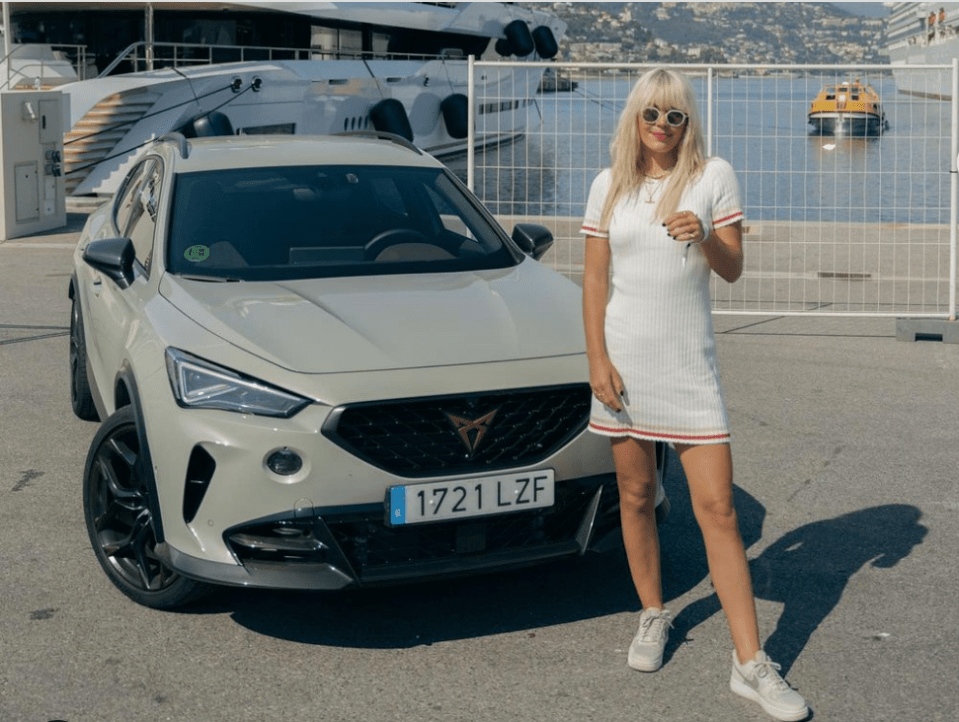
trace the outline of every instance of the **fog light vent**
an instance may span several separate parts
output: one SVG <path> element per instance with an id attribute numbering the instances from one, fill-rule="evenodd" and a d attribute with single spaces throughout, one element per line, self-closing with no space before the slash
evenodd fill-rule
<path id="1" fill-rule="evenodd" d="M 183 498 L 183 518 L 186 523 L 192 522 L 206 493 L 216 467 L 216 463 L 209 453 L 198 444 L 192 450 L 187 470 Z"/>
<path id="2" fill-rule="evenodd" d="M 299 472 L 303 466 L 303 460 L 296 452 L 285 447 L 271 453 L 267 459 L 266 464 L 269 470 L 274 473 L 281 476 L 290 476 Z"/>

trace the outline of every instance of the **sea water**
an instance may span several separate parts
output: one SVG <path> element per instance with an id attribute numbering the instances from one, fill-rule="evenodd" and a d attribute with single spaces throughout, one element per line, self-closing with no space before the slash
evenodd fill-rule
<path id="1" fill-rule="evenodd" d="M 713 79 L 712 102 L 708 103 L 705 77 L 692 77 L 705 125 L 710 122 L 710 152 L 728 160 L 737 171 L 747 218 L 757 220 L 932 224 L 949 224 L 951 132 L 950 103 L 937 100 L 915 98 L 899 94 L 890 75 L 863 75 L 854 71 L 825 76 L 722 77 Z M 574 92 L 539 94 L 531 110 L 533 124 L 540 126 L 516 142 L 476 153 L 475 191 L 495 214 L 582 217 L 591 181 L 608 162 L 610 141 L 634 78 L 594 76 L 581 79 Z M 821 136 L 814 133 L 806 118 L 810 104 L 823 85 L 856 77 L 872 84 L 882 97 L 888 128 L 876 137 Z M 466 158 L 450 160 L 449 166 L 462 177 L 466 176 Z"/>

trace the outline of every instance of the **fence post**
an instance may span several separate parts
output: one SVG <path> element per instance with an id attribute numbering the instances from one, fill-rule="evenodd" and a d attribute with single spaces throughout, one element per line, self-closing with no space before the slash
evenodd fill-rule
<path id="1" fill-rule="evenodd" d="M 959 174 L 959 58 L 953 58 L 952 62 L 951 95 L 951 148 L 950 171 L 951 189 L 950 212 L 950 270 L 949 301 L 950 321 L 957 321 L 957 297 L 956 293 L 957 275 L 957 223 L 959 223 Z"/>
<path id="2" fill-rule="evenodd" d="M 468 55 L 468 62 L 467 85 L 467 186 L 470 191 L 475 191 L 474 184 L 475 162 L 475 124 L 474 120 L 475 104 L 474 65 L 475 59 L 475 55 Z"/>
<path id="3" fill-rule="evenodd" d="M 712 149 L 713 143 L 713 68 L 711 65 L 707 70 L 707 100 L 706 104 L 707 108 L 706 115 L 707 113 L 706 126 L 707 158 L 713 155 Z"/>

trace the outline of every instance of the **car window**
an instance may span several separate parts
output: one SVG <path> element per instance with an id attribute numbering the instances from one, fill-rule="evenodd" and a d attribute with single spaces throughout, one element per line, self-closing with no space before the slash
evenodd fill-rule
<path id="1" fill-rule="evenodd" d="M 146 161 L 138 164 L 131 170 L 118 193 L 114 208 L 114 222 L 120 236 L 124 236 L 128 227 L 135 203 L 137 194 L 143 181 L 143 177 L 146 170 Z"/>
<path id="2" fill-rule="evenodd" d="M 131 194 L 127 223 L 124 235 L 132 240 L 136 257 L 149 275 L 152 259 L 159 201 L 162 165 L 158 159 L 153 158 L 144 162 L 136 192 Z"/>
<path id="3" fill-rule="evenodd" d="M 435 272 L 514 266 L 522 258 L 479 205 L 443 168 L 422 168 L 367 166 L 293 166 L 270 168 L 252 168 L 182 174 L 176 178 L 167 259 L 167 270 L 184 275 L 245 280 L 273 280 L 333 276 Z"/>

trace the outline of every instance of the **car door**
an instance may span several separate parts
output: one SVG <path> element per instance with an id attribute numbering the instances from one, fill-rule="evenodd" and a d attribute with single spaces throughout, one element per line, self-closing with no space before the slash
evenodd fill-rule
<path id="1" fill-rule="evenodd" d="M 126 290 L 99 272 L 94 271 L 90 278 L 89 299 L 90 312 L 86 320 L 92 333 L 88 333 L 88 353 L 95 354 L 93 365 L 98 387 L 103 391 L 108 409 L 113 409 L 113 387 L 117 373 L 129 355 L 129 347 L 135 340 L 144 305 L 152 294 L 151 274 L 161 186 L 163 179 L 163 165 L 159 158 L 149 156 L 134 168 L 121 190 L 115 205 L 114 224 L 119 235 L 131 239 L 135 252 L 133 283 Z"/>

